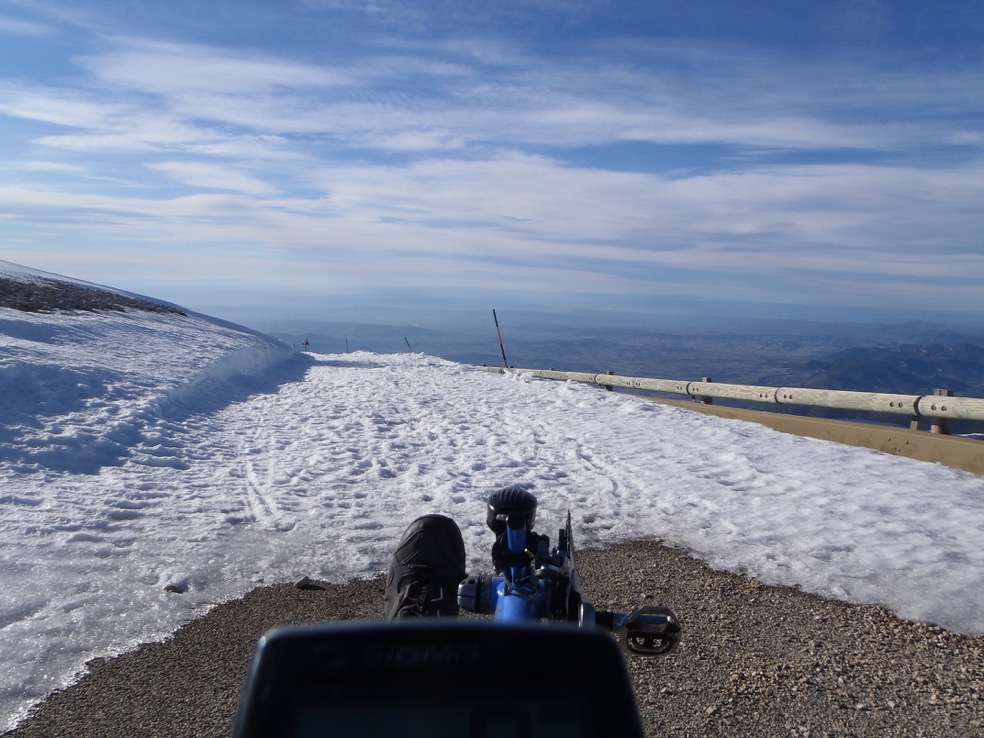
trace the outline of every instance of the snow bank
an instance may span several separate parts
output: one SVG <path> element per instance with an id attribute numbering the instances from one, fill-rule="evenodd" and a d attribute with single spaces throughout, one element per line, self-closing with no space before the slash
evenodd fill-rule
<path id="1" fill-rule="evenodd" d="M 89 312 L 38 314 L 0 308 L 0 377 L 4 390 L 0 399 L 0 460 L 23 472 L 37 468 L 95 474 L 101 467 L 119 465 L 141 441 L 144 428 L 173 406 L 200 403 L 196 396 L 218 385 L 232 384 L 263 373 L 290 356 L 291 348 L 278 341 L 247 331 L 220 326 L 199 316 L 144 312 L 110 313 Z"/>

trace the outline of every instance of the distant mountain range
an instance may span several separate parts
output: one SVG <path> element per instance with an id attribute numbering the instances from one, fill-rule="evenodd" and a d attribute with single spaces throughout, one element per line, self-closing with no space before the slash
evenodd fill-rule
<path id="1" fill-rule="evenodd" d="M 612 370 L 619 374 L 693 380 L 711 376 L 715 381 L 775 386 L 793 386 L 926 395 L 941 386 L 965 395 L 984 396 L 984 337 L 926 325 L 860 327 L 844 324 L 841 334 L 826 328 L 825 332 L 789 331 L 780 334 L 674 330 L 670 329 L 634 330 L 526 327 L 519 335 L 506 335 L 505 345 L 510 366 L 598 372 Z M 415 350 L 464 363 L 502 365 L 502 355 L 493 329 L 484 337 L 410 326 L 353 323 L 337 324 L 315 324 L 311 333 L 273 332 L 275 336 L 300 346 L 306 338 L 312 351 L 334 353 L 360 349 L 389 353 Z"/>
<path id="2" fill-rule="evenodd" d="M 956 395 L 984 397 L 984 333 L 925 323 L 889 325 L 788 323 L 772 321 L 767 333 L 761 324 L 730 324 L 727 329 L 664 327 L 601 330 L 596 326 L 546 326 L 531 324 L 505 334 L 506 355 L 511 366 L 593 372 L 683 380 L 711 379 L 727 383 L 905 394 L 932 394 L 936 388 L 951 389 Z M 504 363 L 493 327 L 483 336 L 409 326 L 353 323 L 312 323 L 308 334 L 278 331 L 273 334 L 300 347 L 306 337 L 313 352 L 338 353 L 359 349 L 388 353 L 415 350 L 470 364 L 498 366 Z M 768 409 L 824 417 L 850 417 L 847 413 L 813 408 L 782 407 Z M 868 418 L 861 419 L 907 425 L 900 417 Z M 980 432 L 984 429 L 966 424 L 954 428 L 959 432 Z"/>
<path id="3" fill-rule="evenodd" d="M 963 341 L 951 344 L 904 344 L 893 347 L 856 347 L 836 352 L 827 357 L 815 359 L 793 368 L 788 377 L 795 377 L 801 386 L 829 388 L 849 388 L 862 391 L 916 393 L 926 394 L 937 388 L 952 389 L 956 394 L 984 397 L 984 347 Z M 783 378 L 780 373 L 762 375 Z"/>

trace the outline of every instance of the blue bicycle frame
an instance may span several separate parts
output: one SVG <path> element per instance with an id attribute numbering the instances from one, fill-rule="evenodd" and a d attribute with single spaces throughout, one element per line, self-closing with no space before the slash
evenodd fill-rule
<path id="1" fill-rule="evenodd" d="M 504 576 L 493 577 L 490 584 L 490 606 L 496 619 L 507 622 L 542 618 L 545 582 L 535 577 L 535 573 L 531 565 L 511 565 L 505 568 Z M 527 554 L 527 532 L 525 528 L 517 529 L 507 525 L 506 534 L 508 549 L 513 554 Z"/>

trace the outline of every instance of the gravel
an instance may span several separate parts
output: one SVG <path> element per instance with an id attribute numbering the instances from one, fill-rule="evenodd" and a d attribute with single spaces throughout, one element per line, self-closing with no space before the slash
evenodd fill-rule
<path id="1" fill-rule="evenodd" d="M 711 570 L 683 552 L 652 542 L 635 542 L 579 553 L 578 564 L 585 590 L 599 609 L 630 609 L 639 603 L 670 604 L 684 623 L 684 641 L 673 655 L 656 659 L 630 657 L 628 663 L 647 736 L 941 736 L 984 736 L 984 637 L 966 638 L 931 625 L 901 621 L 882 608 L 853 606 Z M 186 625 L 165 642 L 149 644 L 113 659 L 91 661 L 89 673 L 73 686 L 48 697 L 25 722 L 2 738 L 147 736 L 176 738 L 229 735 L 253 643 L 274 624 L 319 620 L 345 620 L 381 616 L 383 578 L 338 585 L 313 582 L 305 589 L 286 584 L 260 588 Z"/>

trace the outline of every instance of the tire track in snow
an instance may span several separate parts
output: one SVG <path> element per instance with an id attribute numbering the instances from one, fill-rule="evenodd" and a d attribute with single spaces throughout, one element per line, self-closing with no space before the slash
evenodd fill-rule
<path id="1" fill-rule="evenodd" d="M 249 426 L 253 429 L 250 438 L 240 443 L 238 453 L 242 482 L 242 497 L 246 521 L 271 530 L 286 532 L 294 528 L 297 522 L 283 504 L 281 491 L 288 479 L 279 474 L 279 466 L 286 447 L 285 435 L 288 431 L 284 427 L 282 410 L 276 406 L 282 397 L 291 398 L 291 393 L 285 391 L 282 395 L 264 396 L 245 408 L 250 411 Z"/>
<path id="2" fill-rule="evenodd" d="M 294 528 L 296 522 L 281 511 L 275 496 L 271 491 L 269 480 L 271 472 L 268 468 L 266 475 L 266 481 L 261 480 L 259 472 L 251 454 L 257 449 L 247 449 L 243 451 L 242 459 L 244 467 L 244 504 L 247 520 L 256 523 L 273 530 L 288 531 Z"/>

